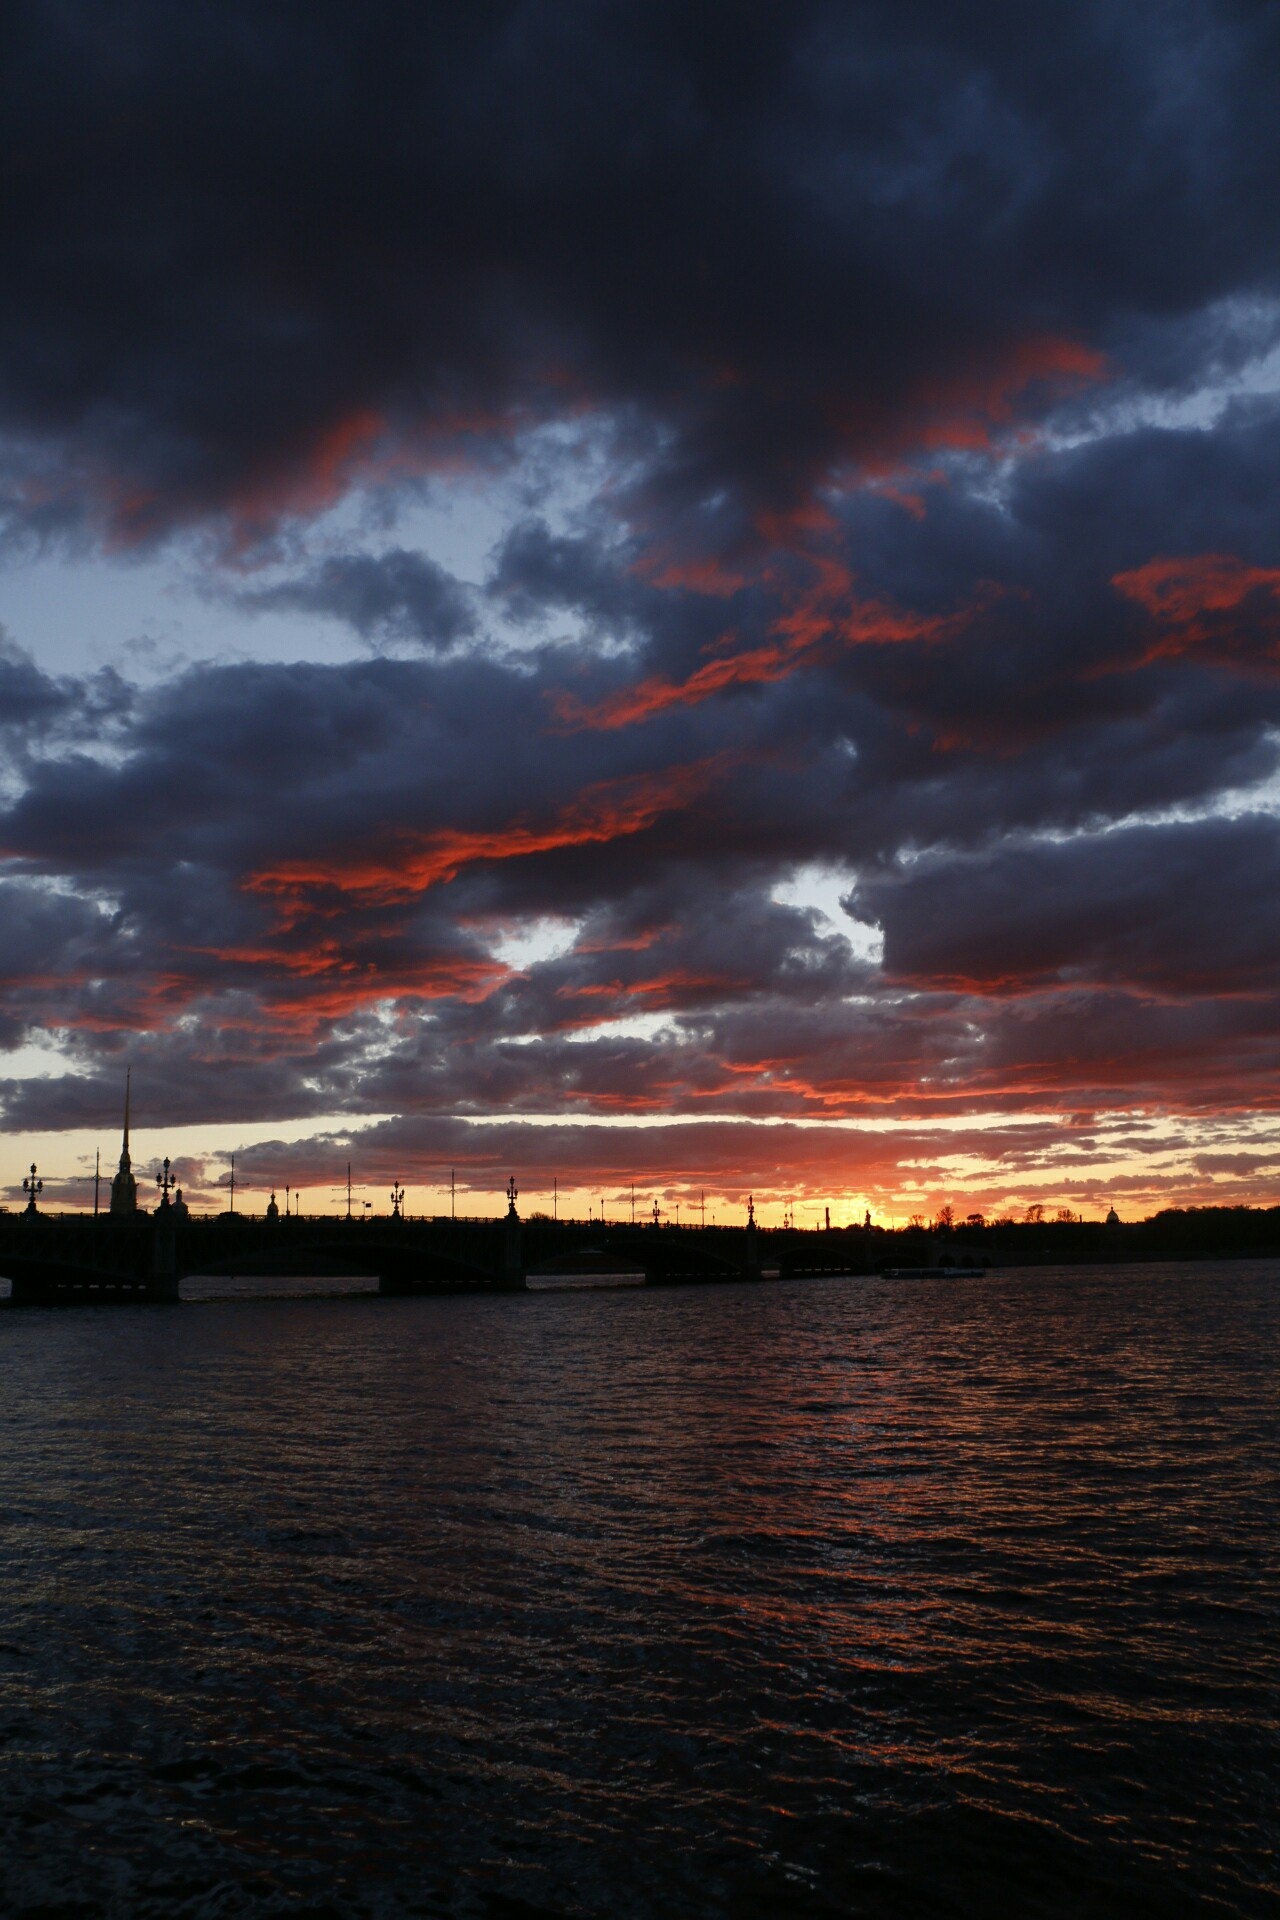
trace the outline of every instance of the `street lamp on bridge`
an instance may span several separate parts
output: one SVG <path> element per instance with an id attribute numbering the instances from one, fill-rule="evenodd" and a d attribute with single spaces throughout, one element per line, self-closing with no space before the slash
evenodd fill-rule
<path id="1" fill-rule="evenodd" d="M 38 1178 L 36 1165 L 33 1161 L 30 1168 L 30 1173 L 28 1177 L 24 1177 L 22 1184 L 22 1191 L 28 1195 L 26 1211 L 29 1215 L 35 1215 L 37 1211 L 36 1199 L 43 1190 L 43 1180 Z"/>

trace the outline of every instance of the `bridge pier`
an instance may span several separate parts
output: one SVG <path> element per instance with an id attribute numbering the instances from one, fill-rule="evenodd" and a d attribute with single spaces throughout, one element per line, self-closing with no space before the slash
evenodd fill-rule
<path id="1" fill-rule="evenodd" d="M 176 1302 L 180 1296 L 180 1289 L 177 1254 L 176 1210 L 169 1204 L 166 1196 L 154 1219 L 151 1258 L 149 1297 L 161 1302 Z"/>
<path id="2" fill-rule="evenodd" d="M 504 1221 L 502 1248 L 502 1261 L 501 1278 L 505 1286 L 520 1288 L 524 1283 L 524 1271 L 521 1224 L 512 1204 Z"/>

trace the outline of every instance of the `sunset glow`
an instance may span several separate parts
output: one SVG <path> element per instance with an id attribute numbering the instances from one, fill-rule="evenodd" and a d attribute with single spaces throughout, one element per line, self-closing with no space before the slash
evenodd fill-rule
<path id="1" fill-rule="evenodd" d="M 0 427 L 0 1077 L 13 1205 L 37 1141 L 60 1205 L 84 1206 L 95 1152 L 114 1153 L 127 1068 L 148 1153 L 179 1150 L 192 1205 L 221 1207 L 233 1148 L 245 1203 L 281 1181 L 330 1197 L 350 1158 L 373 1193 L 403 1179 L 414 1210 L 435 1211 L 452 1173 L 474 1212 L 500 1211 L 507 1178 L 578 1213 L 646 1204 L 896 1220 L 920 1214 L 1270 1203 L 1277 1198 L 1280 537 L 1274 509 L 1280 327 L 1271 244 L 1249 227 L 1250 116 L 1226 112 L 1236 75 L 1261 70 L 1246 28 L 1222 28 L 1179 133 L 1148 43 L 1081 24 L 1057 92 L 955 20 L 910 33 L 803 7 L 790 19 L 720 22 L 700 50 L 624 13 L 548 50 L 546 22 L 504 37 L 458 23 L 346 97 L 319 46 L 265 96 L 231 87 L 238 195 L 212 168 L 227 121 L 201 55 L 145 34 L 108 88 L 86 80 L 69 171 L 47 117 L 23 121 L 24 178 L 47 199 L 17 216 Z M 1117 127 L 1148 127 L 1160 165 L 1117 172 Z M 78 72 L 90 42 L 50 21 L 59 56 Z M 117 181 L 131 125 L 154 128 L 154 145 Z"/>

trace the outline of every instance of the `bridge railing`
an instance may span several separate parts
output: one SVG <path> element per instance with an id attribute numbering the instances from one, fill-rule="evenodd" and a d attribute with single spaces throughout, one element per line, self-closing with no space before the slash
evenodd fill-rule
<path id="1" fill-rule="evenodd" d="M 190 1211 L 182 1221 L 183 1226 L 203 1231 L 226 1226 L 305 1225 L 349 1226 L 356 1228 L 393 1225 L 396 1218 L 386 1211 L 347 1215 L 343 1211 L 281 1215 L 273 1224 L 263 1212 L 238 1209 L 234 1212 Z M 623 1231 L 653 1233 L 653 1221 L 645 1219 L 598 1219 L 561 1215 L 556 1218 L 525 1214 L 519 1218 L 522 1228 L 575 1228 L 606 1233 Z M 141 1209 L 132 1216 L 113 1215 L 105 1207 L 95 1215 L 91 1208 L 57 1209 L 41 1206 L 36 1213 L 39 1221 L 81 1225 L 93 1222 L 117 1227 L 156 1219 L 156 1210 Z M 405 1224 L 419 1226 L 497 1227 L 503 1224 L 505 1213 L 454 1216 L 402 1213 L 398 1219 Z M 742 1222 L 707 1223 L 663 1219 L 656 1231 L 730 1235 L 743 1231 Z M 806 1239 L 827 1236 L 821 1227 L 757 1228 L 761 1234 L 794 1234 Z M 19 1223 L 29 1218 L 25 1208 L 0 1206 L 0 1225 Z M 856 1230 L 839 1226 L 830 1230 L 832 1236 Z"/>

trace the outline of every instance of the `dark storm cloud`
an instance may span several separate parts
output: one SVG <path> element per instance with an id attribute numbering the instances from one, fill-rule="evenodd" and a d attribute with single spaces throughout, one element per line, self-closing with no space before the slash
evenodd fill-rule
<path id="1" fill-rule="evenodd" d="M 794 501 L 830 461 L 918 444 L 968 443 L 1101 369 L 1095 354 L 1120 347 L 1140 376 L 1150 329 L 1155 378 L 1186 379 L 1168 340 L 1178 321 L 1202 331 L 1207 307 L 1275 284 L 1278 24 L 1270 8 L 1084 5 L 1045 21 L 1018 8 L 799 4 L 793 7 L 481 4 L 462 9 L 228 6 L 184 11 L 127 0 L 115 8 L 30 3 L 7 16 L 0 87 L 11 183 L 3 218 L 7 295 L 0 327 L 0 413 L 13 432 L 66 445 L 65 486 L 86 488 L 118 531 L 137 536 L 172 519 L 229 506 L 248 523 L 332 496 L 348 461 L 378 463 L 388 436 L 425 465 L 469 456 L 522 421 L 594 402 L 664 423 L 664 497 L 694 501 L 728 481 L 761 501 Z"/>
<path id="2" fill-rule="evenodd" d="M 74 996 L 74 984 L 104 965 L 111 930 L 92 904 L 70 895 L 20 881 L 0 882 L 0 1045 L 7 1049 L 18 1046 L 31 1029 L 43 1025 L 51 1004 L 61 995 Z"/>
<path id="3" fill-rule="evenodd" d="M 788 1005 L 814 1006 L 867 988 L 871 969 L 855 959 L 845 939 L 804 912 L 769 899 L 758 885 L 712 883 L 707 853 L 700 873 L 691 844 L 682 861 L 653 863 L 660 877 L 635 885 L 614 907 L 589 913 L 570 951 L 530 967 L 494 990 L 466 1023 L 473 1038 L 585 1033 L 602 1024 L 640 1014 L 677 1015 L 689 1031 L 715 1022 L 725 1009 L 745 1004 L 757 1007 L 766 1023 L 776 1020 Z M 560 1074 L 575 1060 L 577 1071 L 591 1071 L 582 1046 L 557 1049 Z M 656 1073 L 684 1072 L 668 1052 Z M 699 829 L 690 821 L 688 839 L 693 843 Z"/>
<path id="4" fill-rule="evenodd" d="M 314 614 L 346 623 L 369 643 L 405 642 L 431 652 L 444 652 L 475 631 L 475 614 L 465 588 L 441 567 L 421 554 L 395 549 L 375 556 L 357 553 L 332 557 L 304 576 L 239 595 L 239 604 L 252 611 L 292 611 Z"/>
<path id="5" fill-rule="evenodd" d="M 982 857 L 925 859 L 863 884 L 853 904 L 860 914 L 881 924 L 885 934 L 884 965 L 890 976 L 935 985 L 1017 990 L 1050 984 L 1127 985 L 1170 994 L 1271 992 L 1280 942 L 1280 823 L 1273 816 L 1133 828 L 1033 847 L 1003 846 Z"/>
<path id="6" fill-rule="evenodd" d="M 0 628 L 0 772 L 7 764 L 28 770 L 32 757 L 91 742 L 97 744 L 114 743 L 128 723 L 135 703 L 133 691 L 112 668 L 84 678 L 48 674 Z"/>
<path id="7" fill-rule="evenodd" d="M 528 605 L 568 607 L 627 642 L 626 650 L 548 662 L 547 712 L 580 753 L 594 731 L 616 739 L 645 729 L 657 754 L 722 710 L 748 737 L 813 764 L 843 742 L 854 757 L 830 770 L 836 796 L 812 849 L 859 858 L 913 844 L 1044 824 L 1068 830 L 1130 812 L 1203 802 L 1224 787 L 1246 787 L 1270 773 L 1280 706 L 1280 539 L 1275 401 L 1236 407 L 1211 430 L 1134 428 L 1065 449 L 1033 448 L 997 479 L 986 462 L 927 485 L 923 517 L 872 491 L 850 496 L 833 527 L 809 529 L 798 549 L 738 570 L 714 549 L 670 580 L 662 571 L 667 530 L 657 526 L 623 552 L 526 528 L 502 550 L 494 582 Z"/>
<path id="8" fill-rule="evenodd" d="M 701 766 L 727 753 L 733 730 L 712 714 L 696 735 L 671 733 L 657 757 L 648 741 L 585 740 L 572 756 L 549 749 L 537 684 L 527 675 L 469 659 L 444 665 L 379 659 L 346 667 L 250 665 L 193 669 L 139 698 L 125 753 L 110 761 L 65 755 L 38 761 L 4 819 L 5 844 L 15 858 L 109 872 L 128 863 L 179 860 L 231 870 L 237 880 L 299 861 L 323 884 L 359 894 L 361 869 L 388 868 L 387 887 L 438 835 L 457 834 L 462 866 L 505 857 L 531 838 L 546 838 L 548 854 L 606 842 L 617 825 L 625 836 L 653 811 L 656 821 L 679 808 L 682 753 Z M 711 764 L 689 773 L 688 791 L 712 779 Z M 445 866 L 453 842 L 441 841 Z"/>
<path id="9" fill-rule="evenodd" d="M 573 754 L 537 728 L 537 680 L 485 663 L 372 662 L 348 667 L 197 669 L 141 699 L 123 751 L 106 762 L 67 752 L 38 756 L 0 827 L 15 864 L 100 896 L 109 937 L 88 957 L 50 927 L 39 979 L 14 971 L 8 1004 L 32 1023 L 64 1032 L 78 1059 L 144 1057 L 157 1109 L 172 1118 L 236 1112 L 547 1110 L 548 1104 L 601 1110 L 852 1111 L 863 1103 L 1118 1098 L 1126 1070 L 1188 1076 L 1228 1045 L 1221 1009 L 1199 1001 L 1174 1036 L 1159 1009 L 1078 995 L 1067 1021 L 1052 999 L 1012 1013 L 980 998 L 1069 980 L 1205 994 L 1257 985 L 1275 930 L 1251 901 L 1248 875 L 1270 861 L 1270 822 L 1145 830 L 1029 853 L 1007 848 L 959 858 L 941 849 L 991 844 L 997 820 L 1048 823 L 1151 789 L 1132 767 L 1169 735 L 1165 712 L 1136 720 L 1107 787 L 1108 741 L 1072 732 L 1020 765 L 977 756 L 947 768 L 874 704 L 848 705 L 803 685 L 750 709 L 752 740 L 713 703 L 621 736 L 575 735 Z M 872 866 L 852 905 L 886 929 L 888 981 L 807 913 L 772 902 L 768 890 L 791 864 L 822 854 Z M 582 922 L 569 952 L 510 974 L 493 946 L 504 929 L 549 913 Z M 10 1092 L 12 1125 L 77 1112 L 100 1095 L 84 1081 L 26 1083 Z M 607 1023 L 642 1012 L 663 1017 L 666 1037 L 614 1039 Z M 933 859 L 874 872 L 910 840 L 939 847 Z M 1206 974 L 1204 926 L 1231 926 Z M 1258 1008 L 1250 1047 L 1266 1046 L 1270 1010 Z"/>
<path id="10" fill-rule="evenodd" d="M 0 629 L 0 727 L 17 731 L 46 726 L 50 720 L 66 711 L 71 699 L 68 689 L 40 670 L 30 655 L 18 647 Z"/>
<path id="11" fill-rule="evenodd" d="M 103 964 L 111 930 L 94 904 L 73 894 L 14 879 L 0 886 L 0 979 L 10 982 L 37 975 L 44 969 Z"/>
<path id="12" fill-rule="evenodd" d="M 627 570 L 633 554 L 609 552 L 598 539 L 554 535 L 543 520 L 521 521 L 502 541 L 488 585 L 489 592 L 502 603 L 513 619 L 529 621 L 565 609 L 622 629 L 642 624 L 657 611 L 659 595 L 645 596 L 640 583 Z"/>

